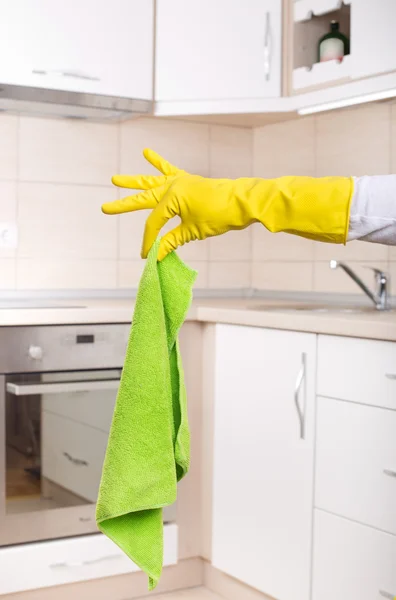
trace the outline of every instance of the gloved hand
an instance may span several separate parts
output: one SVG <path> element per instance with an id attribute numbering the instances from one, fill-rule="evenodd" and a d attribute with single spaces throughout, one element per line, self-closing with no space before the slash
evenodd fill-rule
<path id="1" fill-rule="evenodd" d="M 144 209 L 153 209 L 147 220 L 143 238 L 142 257 L 146 258 L 152 245 L 165 223 L 174 216 L 179 215 L 182 223 L 162 238 L 159 249 L 158 260 L 162 260 L 171 251 L 188 242 L 222 234 L 230 230 L 244 229 L 254 222 L 260 222 L 271 232 L 284 231 L 315 240 L 336 243 L 345 243 L 347 239 L 350 203 L 353 191 L 353 178 L 335 177 L 318 178 L 304 177 L 282 177 L 277 179 L 243 178 L 234 180 L 226 179 L 212 179 L 190 174 L 175 167 L 151 150 L 145 148 L 144 157 L 163 174 L 159 176 L 137 176 L 115 175 L 111 181 L 119 187 L 145 190 L 144 192 L 105 204 L 101 207 L 105 214 L 116 214 Z"/>

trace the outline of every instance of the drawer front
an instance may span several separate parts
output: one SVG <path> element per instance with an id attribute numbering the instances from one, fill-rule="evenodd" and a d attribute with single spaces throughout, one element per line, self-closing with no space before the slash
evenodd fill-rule
<path id="1" fill-rule="evenodd" d="M 103 462 L 107 445 L 108 435 L 104 432 L 49 412 L 43 411 L 42 416 L 42 476 L 88 501 L 96 502 Z"/>
<path id="2" fill-rule="evenodd" d="M 313 577 L 313 589 L 312 600 L 393 600 L 396 596 L 396 537 L 392 535 L 316 510 L 315 515 Z"/>
<path id="3" fill-rule="evenodd" d="M 315 506 L 372 526 L 396 535 L 396 412 L 384 409 L 319 397 L 317 403 L 316 473 Z"/>
<path id="4" fill-rule="evenodd" d="M 329 336 L 320 335 L 318 345 L 318 368 L 317 391 L 319 395 L 388 408 L 396 410 L 396 343 Z"/>
<path id="5" fill-rule="evenodd" d="M 117 392 L 116 390 L 102 390 L 104 391 L 86 392 L 78 392 L 59 394 L 45 394 L 42 398 L 42 406 L 44 411 L 68 418 L 91 427 L 94 427 L 104 432 L 109 433 Z"/>
<path id="6" fill-rule="evenodd" d="M 35 598 L 41 597 L 36 588 L 43 588 L 135 572 L 140 570 L 116 544 L 102 534 L 97 534 L 86 536 L 79 536 L 74 538 L 27 544 L 22 544 L 0 549 L 0 571 L 1 575 L 0 596 L 35 589 Z M 176 525 L 164 525 L 164 553 L 163 562 L 164 566 L 176 564 L 178 551 L 178 530 Z M 128 597 L 138 595 L 132 580 L 130 584 Z M 63 592 L 53 592 L 51 598 L 57 598 Z M 83 593 L 76 594 L 76 598 L 88 597 Z M 140 580 L 137 584 L 141 590 Z M 42 595 L 49 597 L 46 593 Z"/>

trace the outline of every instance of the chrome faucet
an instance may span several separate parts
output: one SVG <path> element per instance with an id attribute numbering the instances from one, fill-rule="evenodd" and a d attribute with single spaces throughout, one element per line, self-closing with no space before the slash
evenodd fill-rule
<path id="1" fill-rule="evenodd" d="M 334 260 L 330 260 L 330 269 L 342 268 L 373 302 L 376 309 L 380 311 L 389 310 L 390 308 L 388 300 L 388 292 L 390 281 L 388 275 L 379 269 L 368 267 L 365 268 L 370 268 L 374 271 L 376 287 L 377 288 L 376 292 L 372 292 L 351 268 L 347 264 Z"/>

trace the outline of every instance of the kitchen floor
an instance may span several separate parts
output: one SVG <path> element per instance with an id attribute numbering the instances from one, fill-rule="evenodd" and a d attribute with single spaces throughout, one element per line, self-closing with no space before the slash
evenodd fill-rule
<path id="1" fill-rule="evenodd" d="M 24 455 L 23 453 L 18 451 L 10 446 L 7 446 L 6 453 L 6 494 L 7 498 L 23 497 L 30 496 L 40 496 L 40 479 L 34 476 L 34 472 L 30 472 L 29 469 L 34 468 L 35 463 L 33 459 Z"/>
<path id="2" fill-rule="evenodd" d="M 155 600 L 224 600 L 223 597 L 203 587 L 192 588 L 192 589 L 175 592 L 168 593 L 157 596 L 155 596 Z"/>

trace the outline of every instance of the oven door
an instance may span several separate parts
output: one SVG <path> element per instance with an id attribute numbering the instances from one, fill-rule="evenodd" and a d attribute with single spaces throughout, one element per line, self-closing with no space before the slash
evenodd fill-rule
<path id="1" fill-rule="evenodd" d="M 0 545 L 84 534 L 97 531 L 95 520 L 95 505 L 121 370 L 107 370 L 11 375 L 1 378 L 0 398 L 1 424 L 0 439 L 2 443 L 0 454 Z"/>

